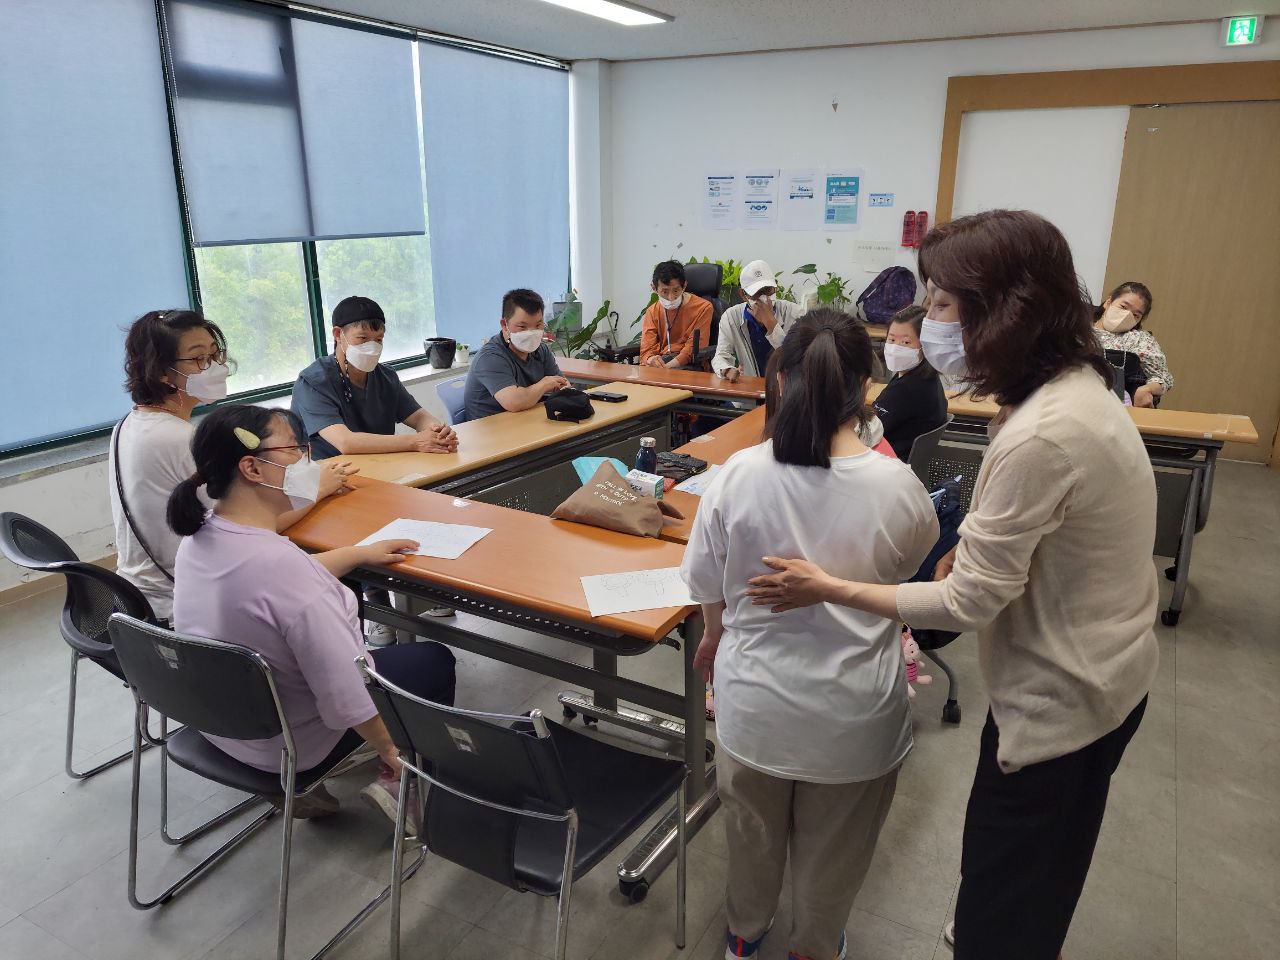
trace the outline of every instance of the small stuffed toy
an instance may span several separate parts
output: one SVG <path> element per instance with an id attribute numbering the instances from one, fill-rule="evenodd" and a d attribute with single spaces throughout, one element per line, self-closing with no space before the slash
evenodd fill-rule
<path id="1" fill-rule="evenodd" d="M 916 695 L 915 684 L 926 685 L 933 683 L 933 676 L 919 673 L 919 665 L 921 661 L 921 651 L 909 627 L 904 625 L 901 636 L 907 680 L 908 684 L 909 698 L 914 699 Z"/>

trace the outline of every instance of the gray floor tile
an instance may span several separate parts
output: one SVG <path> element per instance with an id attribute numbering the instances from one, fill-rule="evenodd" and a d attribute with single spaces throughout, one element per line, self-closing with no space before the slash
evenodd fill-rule
<path id="1" fill-rule="evenodd" d="M 447 956 L 449 960 L 493 960 L 500 957 L 504 960 L 540 960 L 546 955 L 526 946 L 517 946 L 497 935 L 481 928 L 477 927 L 471 929 Z M 406 951 L 407 956 L 416 956 L 420 955 Z"/>
<path id="2" fill-rule="evenodd" d="M 855 909 L 851 913 L 846 929 L 848 940 L 848 956 L 860 960 L 930 960 L 934 955 L 938 938 L 937 934 L 927 935 L 913 928 Z"/>
<path id="3" fill-rule="evenodd" d="M 1203 958 L 1220 957 L 1236 960 L 1273 960 L 1280 942 L 1280 910 L 1263 908 L 1258 905 L 1216 895 L 1189 881 L 1183 881 L 1178 885 L 1177 955 L 1180 960 L 1199 960 Z"/>
<path id="4" fill-rule="evenodd" d="M 1274 792 L 1270 799 L 1260 800 L 1227 784 L 1201 784 L 1179 781 L 1178 786 L 1178 876 L 1180 881 L 1189 882 L 1219 895 L 1242 900 L 1270 909 L 1280 902 L 1280 832 L 1277 828 Z"/>
<path id="5" fill-rule="evenodd" d="M 1098 856 L 1094 860 L 1083 894 L 1077 908 L 1063 952 L 1071 960 L 1174 960 L 1176 931 L 1176 883 Z"/>
<path id="6" fill-rule="evenodd" d="M 84 956 L 45 930 L 19 916 L 0 926 L 0 957 L 11 958 L 15 960 L 84 960 Z"/>

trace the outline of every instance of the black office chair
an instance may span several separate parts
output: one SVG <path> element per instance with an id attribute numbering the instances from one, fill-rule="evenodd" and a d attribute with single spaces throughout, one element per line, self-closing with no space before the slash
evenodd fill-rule
<path id="1" fill-rule="evenodd" d="M 117 656 L 136 703 L 133 757 L 128 882 L 129 902 L 142 911 L 168 902 L 258 831 L 280 808 L 283 818 L 276 957 L 283 960 L 285 953 L 294 804 L 324 781 L 367 759 L 364 741 L 350 730 L 323 761 L 308 770 L 298 772 L 296 747 L 267 661 L 259 654 L 243 646 L 185 635 L 117 613 L 110 618 L 110 631 Z M 180 843 L 201 835 L 263 800 L 275 802 L 152 900 L 141 900 L 137 883 L 141 754 L 145 741 L 161 748 L 164 755 L 182 768 L 251 796 L 174 841 Z M 212 744 L 203 734 L 241 740 L 283 738 L 280 773 L 268 773 L 237 761 Z M 314 956 L 319 960 L 345 939 L 390 895 L 390 886 L 371 901 Z M 152 738 L 147 728 L 150 709 L 187 725 L 172 735 Z M 411 876 L 425 859 L 425 850 L 410 867 Z"/>
<path id="2" fill-rule="evenodd" d="M 919 435 L 915 438 L 909 452 L 908 463 L 921 482 L 928 485 L 930 481 L 930 470 L 943 435 L 953 419 L 952 415 L 948 414 L 944 422 L 935 429 Z"/>
<path id="3" fill-rule="evenodd" d="M 155 617 L 147 599 L 134 585 L 115 573 L 93 564 L 81 561 L 70 547 L 50 529 L 23 515 L 7 512 L 0 514 L 0 552 L 14 564 L 36 572 L 61 574 L 65 577 L 66 595 L 60 619 L 61 635 L 71 649 L 71 660 L 65 745 L 65 768 L 68 775 L 77 780 L 87 779 L 130 758 L 130 751 L 109 759 L 83 772 L 76 771 L 72 764 L 76 713 L 78 668 L 81 659 L 90 660 L 123 682 L 124 676 L 108 635 L 108 619 L 114 612 L 121 612 L 153 624 Z"/>
<path id="4" fill-rule="evenodd" d="M 683 949 L 685 937 L 685 783 L 688 771 L 682 762 L 644 755 L 594 739 L 546 720 L 538 710 L 521 717 L 469 711 L 423 700 L 391 684 L 363 657 L 357 659 L 378 709 L 401 752 L 400 814 L 393 851 L 390 958 L 400 957 L 400 909 L 405 803 L 411 776 L 429 784 L 422 835 L 430 852 L 519 891 L 558 898 L 556 960 L 565 956 L 572 885 L 624 841 L 675 793 L 677 805 L 676 945 Z"/>
<path id="5" fill-rule="evenodd" d="M 699 333 L 695 331 L 693 347 L 693 359 L 686 369 L 703 370 L 713 357 L 718 339 L 718 329 L 721 316 L 726 307 L 722 294 L 723 278 L 723 265 L 716 263 L 692 263 L 685 266 L 687 282 L 687 291 L 709 301 L 712 306 L 712 316 L 707 343 L 701 343 Z"/>

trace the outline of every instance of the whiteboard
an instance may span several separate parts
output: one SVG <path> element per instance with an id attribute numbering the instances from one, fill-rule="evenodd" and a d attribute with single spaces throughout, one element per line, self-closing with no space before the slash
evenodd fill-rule
<path id="1" fill-rule="evenodd" d="M 1076 269 L 1096 304 L 1105 296 L 1104 281 L 1129 108 L 1115 107 L 966 112 L 961 129 L 953 217 L 995 208 L 1029 209 L 1047 218 L 1063 232 L 1071 247 Z"/>

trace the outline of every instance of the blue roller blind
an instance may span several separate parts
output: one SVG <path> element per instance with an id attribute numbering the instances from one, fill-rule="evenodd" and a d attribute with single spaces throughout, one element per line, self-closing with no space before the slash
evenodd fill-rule
<path id="1" fill-rule="evenodd" d="M 4 305 L 5 347 L 0 356 L 0 450 L 109 423 L 129 409 L 122 369 L 124 328 L 148 309 L 188 306 L 183 246 L 153 5 L 149 0 L 105 0 L 76 4 L 31 0 L 5 0 L 0 35 L 0 285 Z"/>
<path id="2" fill-rule="evenodd" d="M 420 234 L 425 231 L 412 42 L 408 39 L 296 17 L 286 10 L 228 0 L 167 0 L 176 92 L 176 111 L 194 243 L 202 245 Z"/>
<path id="3" fill-rule="evenodd" d="M 536 289 L 550 303 L 566 291 L 569 260 L 569 117 L 567 72 L 425 42 L 420 45 L 423 120 L 437 332 L 473 345 L 498 330 L 502 294 L 515 286 Z"/>

